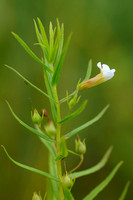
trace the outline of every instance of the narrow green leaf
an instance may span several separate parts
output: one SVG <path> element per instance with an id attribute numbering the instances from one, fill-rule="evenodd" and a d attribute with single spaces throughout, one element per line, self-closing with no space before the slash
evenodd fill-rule
<path id="1" fill-rule="evenodd" d="M 92 61 L 91 58 L 88 64 L 87 72 L 84 80 L 82 81 L 86 81 L 90 78 L 92 69 Z"/>
<path id="2" fill-rule="evenodd" d="M 57 19 L 57 34 L 53 49 L 50 59 L 51 64 L 52 63 L 56 60 L 55 59 L 57 56 L 58 46 L 59 48 L 61 34 L 60 29 L 59 21 Z"/>
<path id="3" fill-rule="evenodd" d="M 71 37 L 72 34 L 70 34 L 66 42 L 63 50 L 59 60 L 56 66 L 55 65 L 55 70 L 53 76 L 52 83 L 53 85 L 57 85 L 59 80 L 60 75 L 63 63 L 65 55 L 67 51 L 68 47 Z"/>
<path id="4" fill-rule="evenodd" d="M 47 173 L 37 169 L 31 167 L 20 163 L 12 159 L 9 155 L 7 151 L 3 145 L 2 146 L 2 147 L 4 150 L 8 158 L 15 164 L 20 167 L 28 170 L 36 173 L 46 177 L 52 180 L 59 182 L 59 179 L 58 179 L 50 174 Z"/>
<path id="5" fill-rule="evenodd" d="M 49 56 L 48 58 L 49 52 L 49 46 L 48 49 L 44 41 L 43 40 L 42 36 L 39 31 L 37 24 L 35 20 L 34 21 L 33 19 L 34 23 L 36 34 L 39 44 L 42 44 L 40 45 L 44 54 L 44 57 L 48 60 L 49 60 Z M 46 66 L 49 68 L 47 65 Z"/>
<path id="6" fill-rule="evenodd" d="M 52 70 L 47 67 L 33 52 L 23 40 L 16 34 L 12 32 L 13 35 L 18 41 L 27 52 L 29 55 L 32 55 L 30 56 L 40 64 L 42 65 L 44 69 L 50 72 L 52 72 Z"/>
<path id="7" fill-rule="evenodd" d="M 29 79 L 27 79 L 18 72 L 18 71 L 11 67 L 7 65 L 4 66 L 12 70 L 13 71 L 20 77 L 25 81 L 27 82 L 25 83 L 27 83 L 37 90 L 45 96 L 50 99 L 56 103 L 57 102 L 53 99 L 47 94 L 36 86 L 29 81 L 27 80 Z"/>
<path id="8" fill-rule="evenodd" d="M 112 151 L 112 147 L 110 147 L 105 154 L 99 163 L 92 167 L 88 169 L 81 171 L 73 173 L 74 174 L 69 174 L 69 177 L 74 178 L 72 179 L 77 178 L 84 176 L 94 173 L 98 171 L 102 168 L 104 167 L 108 160 Z"/>
<path id="9" fill-rule="evenodd" d="M 74 200 L 74 198 L 69 189 L 68 189 L 64 187 L 63 189 L 64 193 L 64 200 Z"/>
<path id="10" fill-rule="evenodd" d="M 47 195 L 47 191 L 44 196 L 43 200 L 46 200 Z"/>
<path id="11" fill-rule="evenodd" d="M 124 188 L 124 189 L 121 195 L 118 200 L 124 200 L 128 190 L 130 183 L 130 181 L 128 181 Z"/>
<path id="12" fill-rule="evenodd" d="M 94 123 L 100 119 L 108 108 L 109 106 L 108 104 L 96 117 L 89 121 L 77 128 L 73 130 L 65 135 L 64 136 L 65 138 L 69 138 L 81 131 Z"/>
<path id="13" fill-rule="evenodd" d="M 93 200 L 104 188 L 108 185 L 115 175 L 120 167 L 123 163 L 123 161 L 121 161 L 121 162 L 116 165 L 116 166 L 104 181 L 103 181 L 95 188 L 90 192 L 91 193 L 87 195 L 83 200 Z"/>
<path id="14" fill-rule="evenodd" d="M 46 192 L 43 199 L 44 200 L 46 200 L 47 194 Z"/>
<path id="15" fill-rule="evenodd" d="M 32 132 L 36 135 L 48 141 L 54 142 L 55 144 L 56 141 L 50 138 L 42 132 L 41 133 L 35 129 L 31 127 L 18 118 L 17 116 L 12 109 L 9 103 L 6 101 L 9 108 L 14 117 L 19 123 L 30 131 Z"/>
<path id="16" fill-rule="evenodd" d="M 49 46 L 48 41 L 44 27 L 40 19 L 38 18 L 37 18 L 39 26 L 41 32 L 42 38 L 44 42 L 44 44 L 47 50 L 49 50 Z"/>
<path id="17" fill-rule="evenodd" d="M 65 118 L 58 122 L 59 124 L 60 122 L 60 124 L 65 122 L 75 117 L 81 113 L 85 108 L 87 103 L 87 100 L 85 100 L 77 110 L 71 114 L 65 117 Z"/>
<path id="18" fill-rule="evenodd" d="M 50 22 L 49 29 L 49 42 L 50 52 L 49 50 L 50 57 L 51 57 L 53 49 L 54 41 L 54 32 L 52 22 Z"/>
<path id="19" fill-rule="evenodd" d="M 58 63 L 62 52 L 64 40 L 64 25 L 63 23 L 60 28 L 60 24 L 58 18 L 57 21 L 57 32 L 59 29 L 59 35 L 60 39 L 59 37 L 59 43 L 58 50 L 55 62 L 54 67 L 55 69 Z"/>

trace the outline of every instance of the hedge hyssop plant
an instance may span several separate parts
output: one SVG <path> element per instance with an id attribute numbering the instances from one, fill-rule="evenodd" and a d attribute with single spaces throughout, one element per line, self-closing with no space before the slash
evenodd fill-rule
<path id="1" fill-rule="evenodd" d="M 62 135 L 61 130 L 61 126 L 68 121 L 72 119 L 81 113 L 85 109 L 87 102 L 86 100 L 80 104 L 80 106 L 76 109 L 73 107 L 81 101 L 81 96 L 78 95 L 82 90 L 93 87 L 106 81 L 110 79 L 114 76 L 115 69 L 110 70 L 109 66 L 99 63 L 97 65 L 101 72 L 96 76 L 90 79 L 92 64 L 91 59 L 89 62 L 87 72 L 84 80 L 82 81 L 80 80 L 77 85 L 75 91 L 71 94 L 67 94 L 63 99 L 59 100 L 57 90 L 57 88 L 64 59 L 71 38 L 71 34 L 70 34 L 64 45 L 64 25 L 62 24 L 60 25 L 57 19 L 57 27 L 53 29 L 52 23 L 50 23 L 49 30 L 49 41 L 46 35 L 45 30 L 39 18 L 38 20 L 38 26 L 35 20 L 34 23 L 38 42 L 35 44 L 40 45 L 43 53 L 43 58 L 38 58 L 21 38 L 17 34 L 13 33 L 13 35 L 27 52 L 36 61 L 41 65 L 43 69 L 44 77 L 47 93 L 46 93 L 40 89 L 24 77 L 17 71 L 11 67 L 7 65 L 5 66 L 15 72 L 18 75 L 27 83 L 44 95 L 49 100 L 53 117 L 53 120 L 49 119 L 49 116 L 47 111 L 43 109 L 40 115 L 36 108 L 31 113 L 31 118 L 34 125 L 34 128 L 28 125 L 19 118 L 15 113 L 8 102 L 7 103 L 11 112 L 17 121 L 31 132 L 40 138 L 41 142 L 45 145 L 49 152 L 49 172 L 45 172 L 26 165 L 20 163 L 12 159 L 4 147 L 5 152 L 10 160 L 17 165 L 23 168 L 28 170 L 39 174 L 49 179 L 48 186 L 48 190 L 45 194 L 43 199 L 52 200 L 73 200 L 74 198 L 71 192 L 71 190 L 74 185 L 75 181 L 79 178 L 93 173 L 99 170 L 104 167 L 108 160 L 112 150 L 112 147 L 109 148 L 99 163 L 92 167 L 88 169 L 82 171 L 78 171 L 78 169 L 81 165 L 84 159 L 84 155 L 86 151 L 86 147 L 85 140 L 81 141 L 78 135 L 75 140 L 75 151 L 69 150 L 66 144 L 72 136 L 76 136 L 77 133 L 79 133 L 101 118 L 109 106 L 107 106 L 94 118 L 66 134 Z M 105 180 L 104 180 L 87 195 L 82 200 L 93 200 L 109 183 L 115 175 L 122 164 L 120 161 L 114 168 Z M 62 173 L 62 168 L 64 168 L 62 164 L 65 160 L 69 152 L 79 157 L 80 161 L 78 165 L 73 167 L 72 171 L 67 171 L 66 166 L 64 172 L 66 173 Z M 61 119 L 61 114 L 60 105 L 67 102 L 68 108 L 68 115 Z M 129 184 L 128 182 L 118 200 L 124 200 Z M 42 200 L 41 194 L 34 193 L 32 200 Z M 47 117 L 47 123 L 43 120 Z"/>

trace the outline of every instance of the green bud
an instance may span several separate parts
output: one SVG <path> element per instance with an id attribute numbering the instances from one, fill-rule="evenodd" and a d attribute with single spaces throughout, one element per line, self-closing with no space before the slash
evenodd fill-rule
<path id="1" fill-rule="evenodd" d="M 49 136 L 55 136 L 56 134 L 56 129 L 53 122 L 51 121 L 46 125 L 45 124 L 44 128 L 46 132 Z"/>
<path id="2" fill-rule="evenodd" d="M 62 185 L 67 188 L 70 189 L 71 189 L 74 183 L 72 179 L 73 178 L 70 178 L 66 173 L 66 175 L 62 177 Z"/>
<path id="3" fill-rule="evenodd" d="M 39 123 L 40 125 L 43 119 L 43 116 L 40 116 L 40 115 L 36 109 L 35 108 L 33 112 L 31 112 L 31 118 L 33 122 L 34 123 L 39 125 Z"/>
<path id="4" fill-rule="evenodd" d="M 80 95 L 79 98 L 77 92 L 71 100 L 70 100 L 68 104 L 69 104 L 69 108 L 70 110 L 79 102 L 80 98 Z"/>
<path id="5" fill-rule="evenodd" d="M 75 148 L 76 152 L 82 155 L 83 154 L 86 152 L 86 146 L 85 141 L 84 139 L 82 143 L 80 139 L 76 139 L 75 142 Z"/>
<path id="6" fill-rule="evenodd" d="M 35 192 L 34 193 L 32 199 L 33 200 L 42 200 L 42 197 Z"/>

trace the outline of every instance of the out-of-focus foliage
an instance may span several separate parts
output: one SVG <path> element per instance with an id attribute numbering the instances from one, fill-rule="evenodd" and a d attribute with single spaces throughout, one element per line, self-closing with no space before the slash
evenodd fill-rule
<path id="1" fill-rule="evenodd" d="M 133 18 L 132 8 L 133 4 L 130 0 L 125 1 L 85 0 L 64 1 L 60 0 L 55 1 L 49 0 L 34 0 L 30 1 L 22 0 L 0 0 L 0 114 L 0 143 L 4 145 L 8 149 L 15 160 L 23 160 L 36 168 L 47 170 L 47 153 L 42 144 L 29 134 L 29 132 L 19 125 L 14 119 L 10 113 L 5 102 L 5 98 L 10 102 L 23 121 L 31 123 L 30 116 L 32 106 L 40 110 L 43 108 L 49 109 L 49 105 L 47 99 L 22 81 L 19 77 L 2 65 L 7 64 L 15 68 L 37 86 L 44 90 L 42 73 L 41 72 L 42 68 L 30 58 L 12 36 L 9 32 L 13 31 L 23 38 L 32 50 L 40 57 L 41 52 L 39 47 L 31 45 L 37 42 L 34 32 L 33 18 L 39 17 L 47 28 L 50 21 L 55 22 L 57 17 L 65 24 L 66 36 L 71 32 L 73 33 L 68 52 L 66 56 L 61 78 L 59 82 L 59 86 L 60 98 L 64 97 L 67 89 L 70 93 L 74 90 L 77 83 L 80 78 L 84 79 L 89 59 L 91 58 L 93 63 L 92 76 L 98 73 L 96 64 L 100 61 L 117 70 L 114 78 L 106 83 L 90 89 L 86 90 L 83 94 L 89 101 L 85 112 L 70 123 L 64 124 L 63 128 L 64 134 L 75 128 L 79 124 L 83 124 L 85 120 L 88 121 L 99 112 L 107 103 L 112 104 L 103 118 L 86 130 L 85 129 L 83 138 L 86 137 L 87 151 L 82 169 L 90 167 L 96 164 L 110 145 L 115 146 L 110 160 L 105 169 L 87 178 L 87 177 L 77 180 L 73 189 L 74 199 L 82 199 L 85 195 L 85 191 L 90 191 L 106 177 L 108 173 L 119 160 L 124 160 L 124 164 L 108 188 L 103 191 L 96 199 L 118 199 L 127 179 L 133 180 L 133 162 L 132 158 L 133 150 L 133 128 L 132 117 L 133 81 L 132 77 L 133 69 L 132 65 L 133 59 L 133 28 L 132 24 Z M 34 191 L 40 191 L 43 197 L 46 191 L 46 179 L 21 169 L 10 163 L 1 149 L 0 152 L 0 199 L 8 199 L 12 200 L 17 199 L 21 200 L 26 199 L 31 199 Z M 79 162 L 72 157 L 67 162 L 67 167 L 72 167 L 72 162 Z M 129 189 L 127 199 L 133 198 L 133 192 Z M 74 139 L 71 139 L 68 145 L 74 147 Z M 66 115 L 66 109 L 62 105 L 63 114 Z"/>

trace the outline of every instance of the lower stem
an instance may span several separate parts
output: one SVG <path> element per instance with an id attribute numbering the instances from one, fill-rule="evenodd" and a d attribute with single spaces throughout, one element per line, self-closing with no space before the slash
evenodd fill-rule
<path id="1" fill-rule="evenodd" d="M 61 181 L 62 175 L 61 160 L 58 160 L 57 163 L 57 169 L 58 177 L 60 181 L 59 188 L 60 192 L 59 190 L 60 194 L 60 200 L 64 200 L 63 199 L 64 194 L 63 196 L 63 190 Z M 57 156 L 59 156 L 61 151 L 60 143 L 61 133 L 61 126 L 58 122 L 57 125 L 57 132 L 56 136 L 57 148 Z M 61 120 L 60 111 L 60 106 L 58 98 L 56 86 L 54 86 L 54 93 L 56 102 L 58 102 L 57 105 L 57 121 L 60 121 Z"/>

